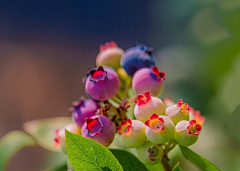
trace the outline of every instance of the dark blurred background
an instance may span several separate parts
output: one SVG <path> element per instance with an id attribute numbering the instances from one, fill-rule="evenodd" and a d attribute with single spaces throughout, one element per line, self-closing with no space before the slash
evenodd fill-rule
<path id="1" fill-rule="evenodd" d="M 196 110 L 200 110 L 207 120 L 198 142 L 192 146 L 193 150 L 211 161 L 223 170 L 240 170 L 240 146 L 239 141 L 240 137 L 237 126 L 240 119 L 240 113 L 233 112 L 240 103 L 240 0 L 167 0 L 151 1 L 147 0 L 139 1 L 112 1 L 108 0 L 96 1 L 65 1 L 61 0 L 53 1 L 46 0 L 22 1 L 1 0 L 0 5 L 0 138 L 12 130 L 22 130 L 22 124 L 26 121 L 56 116 L 70 116 L 68 109 L 73 101 L 85 94 L 82 79 L 90 67 L 94 67 L 99 44 L 114 40 L 119 46 L 125 50 L 133 46 L 138 42 L 154 47 L 160 70 L 166 72 L 165 90 L 161 98 L 171 96 L 175 102 L 181 98 Z M 53 154 L 39 147 L 27 147 L 14 156 L 6 170 L 12 171 L 17 170 L 43 170 L 47 159 Z M 187 163 L 181 167 L 190 170 L 198 170 L 188 163 Z"/>

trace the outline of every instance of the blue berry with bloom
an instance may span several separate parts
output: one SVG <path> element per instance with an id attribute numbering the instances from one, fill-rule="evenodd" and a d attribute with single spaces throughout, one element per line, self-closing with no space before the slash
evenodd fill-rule
<path id="1" fill-rule="evenodd" d="M 108 67 L 104 67 L 100 66 L 98 68 L 92 69 L 90 71 L 90 73 L 89 73 L 85 83 L 85 88 L 88 95 L 93 99 L 99 101 L 104 101 L 109 99 L 113 97 L 118 94 L 119 86 L 120 82 L 117 74 L 114 70 Z"/>
<path id="2" fill-rule="evenodd" d="M 86 118 L 86 120 L 82 127 L 82 136 L 87 137 L 93 139 L 98 142 L 107 147 L 112 143 L 116 130 L 116 129 L 113 123 L 107 118 L 101 115 L 96 115 L 89 118 Z"/>
<path id="3" fill-rule="evenodd" d="M 80 128 L 81 128 L 87 117 L 91 117 L 91 116 L 95 115 L 100 107 L 98 103 L 95 101 L 91 99 L 87 99 L 81 98 L 80 100 L 72 103 L 73 108 L 72 106 L 70 109 L 72 112 L 72 117 L 73 119 Z"/>
<path id="4" fill-rule="evenodd" d="M 121 59 L 121 64 L 122 66 L 126 71 L 128 75 L 133 76 L 136 71 L 141 68 L 146 67 L 150 67 L 153 65 L 155 65 L 155 58 L 156 57 L 152 56 L 153 50 L 152 48 L 148 48 L 147 46 L 142 46 L 138 45 L 135 47 L 133 47 L 127 50 L 126 50 Z"/>
<path id="5" fill-rule="evenodd" d="M 132 84 L 134 91 L 138 94 L 142 94 L 146 92 L 146 91 L 150 92 L 152 96 L 159 96 L 163 91 L 164 87 L 165 73 L 166 72 L 159 72 L 158 68 L 156 66 L 152 66 L 149 68 L 142 68 L 136 71 L 134 75 L 132 80 Z"/>

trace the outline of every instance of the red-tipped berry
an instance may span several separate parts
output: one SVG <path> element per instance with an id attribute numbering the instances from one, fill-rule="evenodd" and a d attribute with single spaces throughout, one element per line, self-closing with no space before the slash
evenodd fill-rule
<path id="1" fill-rule="evenodd" d="M 205 117 L 202 116 L 200 111 L 195 111 L 194 108 L 190 107 L 189 112 L 189 120 L 196 120 L 196 123 L 200 125 L 203 125 L 205 121 Z"/>
<path id="2" fill-rule="evenodd" d="M 154 143 L 159 144 L 163 144 L 167 142 L 173 138 L 174 137 L 175 127 L 172 121 L 169 117 L 165 116 L 158 116 L 157 114 L 153 114 L 150 118 L 150 119 L 145 122 L 146 128 L 146 135 L 148 139 L 149 140 Z"/>
<path id="3" fill-rule="evenodd" d="M 172 119 L 173 123 L 176 125 L 179 121 L 184 120 L 189 120 L 189 114 L 188 116 L 189 110 L 189 105 L 187 103 L 183 103 L 182 99 L 180 99 L 177 103 L 177 104 L 167 107 L 165 111 L 165 114 Z"/>
<path id="4" fill-rule="evenodd" d="M 185 146 L 189 146 L 193 144 L 197 141 L 199 133 L 200 133 L 201 129 L 201 125 L 197 124 L 195 120 L 190 120 L 192 121 L 182 121 L 178 122 L 175 128 L 175 133 L 174 137 L 175 139 L 180 145 Z"/>
<path id="5" fill-rule="evenodd" d="M 161 99 L 158 99 L 160 98 L 150 96 L 150 94 L 151 93 L 147 92 L 144 94 L 138 95 L 137 100 L 135 102 L 134 112 L 135 118 L 143 122 L 144 122 L 150 118 L 153 113 L 157 114 L 158 115 L 163 115 L 164 111 L 164 105 Z"/>
<path id="6" fill-rule="evenodd" d="M 162 146 L 159 144 L 155 144 L 149 141 L 146 141 L 142 146 L 138 148 L 138 152 L 139 158 L 144 164 L 148 164 L 152 165 L 156 164 L 161 161 L 163 154 L 164 156 L 164 152 Z"/>
<path id="7" fill-rule="evenodd" d="M 120 62 L 122 56 L 124 52 L 123 49 L 119 48 L 115 42 L 111 41 L 112 42 L 106 42 L 105 45 L 100 45 L 100 51 L 96 58 L 96 65 L 99 66 L 107 66 L 111 67 L 116 70 L 117 69 L 121 67 Z"/>
<path id="8" fill-rule="evenodd" d="M 121 126 L 118 127 L 118 132 L 121 136 L 123 140 L 124 145 L 130 148 L 134 148 L 139 147 L 146 141 L 145 129 L 145 125 L 140 121 L 136 120 L 133 120 L 127 119 L 127 121 L 123 121 L 121 122 Z"/>
<path id="9" fill-rule="evenodd" d="M 159 96 L 163 91 L 164 87 L 165 73 L 163 72 L 159 72 L 157 67 L 153 66 L 150 68 L 142 68 L 136 71 L 133 77 L 132 84 L 134 90 L 137 94 L 141 94 L 146 92 L 147 91 L 151 93 L 151 95 L 155 96 Z"/>
<path id="10" fill-rule="evenodd" d="M 117 74 L 113 69 L 107 68 L 103 68 L 102 66 L 98 67 L 98 68 L 90 70 L 90 73 L 87 78 L 85 85 L 86 91 L 87 93 L 92 99 L 100 101 L 104 101 L 109 99 L 113 97 L 118 93 L 119 87 L 119 79 Z"/>
<path id="11" fill-rule="evenodd" d="M 107 118 L 103 116 L 99 115 L 96 115 L 89 118 L 87 118 L 85 123 L 83 124 L 82 129 L 82 136 L 90 138 L 95 140 L 103 145 L 107 147 L 110 145 L 113 140 L 114 136 L 116 130 L 114 124 Z"/>

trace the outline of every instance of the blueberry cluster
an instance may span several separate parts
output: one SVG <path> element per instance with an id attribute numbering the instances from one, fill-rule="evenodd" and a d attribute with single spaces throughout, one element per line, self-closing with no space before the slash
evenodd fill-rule
<path id="1" fill-rule="evenodd" d="M 57 132 L 57 138 L 54 140 L 58 143 L 64 138 L 64 134 L 62 130 L 67 129 L 70 131 L 95 140 L 107 147 L 110 145 L 114 138 L 116 132 L 121 135 L 122 141 L 124 145 L 130 148 L 137 148 L 139 157 L 144 164 L 155 164 L 159 162 L 164 154 L 169 143 L 173 141 L 183 146 L 189 146 L 195 143 L 201 130 L 201 126 L 204 122 L 205 118 L 201 116 L 200 112 L 196 111 L 180 99 L 176 104 L 169 98 L 161 99 L 159 98 L 164 88 L 165 72 L 161 72 L 155 65 L 155 58 L 153 55 L 153 49 L 142 45 L 138 45 L 125 51 L 117 46 L 116 42 L 108 42 L 104 45 L 100 45 L 100 51 L 96 59 L 96 63 L 97 67 L 90 70 L 84 83 L 86 92 L 90 99 L 81 98 L 78 102 L 73 102 L 71 110 L 74 123 Z M 133 113 L 135 118 L 133 121 L 129 119 L 127 114 L 131 105 L 135 105 Z M 129 95 L 129 89 L 134 89 L 135 95 Z"/>

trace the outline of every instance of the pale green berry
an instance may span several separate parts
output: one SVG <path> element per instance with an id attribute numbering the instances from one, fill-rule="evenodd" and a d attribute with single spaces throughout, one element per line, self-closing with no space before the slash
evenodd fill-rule
<path id="1" fill-rule="evenodd" d="M 148 139 L 149 140 L 154 143 L 159 144 L 163 144 L 167 142 L 173 138 L 174 136 L 175 131 L 175 127 L 172 121 L 169 117 L 165 116 L 159 116 L 155 114 L 153 114 L 150 119 L 145 122 L 146 128 L 146 135 Z"/>
<path id="2" fill-rule="evenodd" d="M 187 103 L 183 103 L 182 99 L 181 99 L 176 103 L 178 104 L 172 105 L 166 108 L 165 113 L 168 117 L 170 117 L 174 124 L 176 125 L 179 121 L 184 120 L 189 120 L 189 105 Z"/>
<path id="3" fill-rule="evenodd" d="M 199 133 L 201 130 L 201 125 L 197 124 L 195 120 L 187 121 L 183 120 L 185 121 L 182 121 L 178 122 L 175 128 L 175 133 L 174 137 L 177 142 L 182 146 L 189 146 L 193 144 L 197 141 Z"/>
<path id="4" fill-rule="evenodd" d="M 107 66 L 111 67 L 116 70 L 117 69 L 121 67 L 120 62 L 122 56 L 124 52 L 124 50 L 116 46 L 118 45 L 114 42 L 112 41 L 110 42 L 106 42 L 105 45 L 100 45 L 100 51 L 96 58 L 96 65 L 99 66 Z"/>
<path id="5" fill-rule="evenodd" d="M 142 146 L 138 148 L 138 152 L 139 158 L 144 164 L 148 164 L 152 165 L 156 164 L 160 162 L 164 153 L 162 146 L 160 144 L 156 144 L 149 141 L 146 141 Z"/>
<path id="6" fill-rule="evenodd" d="M 144 93 L 146 94 L 142 94 L 138 95 L 137 100 L 135 101 L 134 114 L 136 119 L 141 121 L 144 122 L 149 119 L 152 115 L 154 113 L 158 115 L 163 115 L 165 110 L 164 105 L 161 99 L 160 99 L 156 97 L 150 96 L 150 93 L 148 92 Z"/>
<path id="7" fill-rule="evenodd" d="M 139 147 L 146 141 L 145 129 L 146 127 L 142 122 L 137 120 L 133 120 L 127 119 L 127 121 L 122 121 L 121 124 L 122 125 L 117 128 L 118 129 L 118 133 L 121 135 L 124 145 L 130 148 L 134 148 Z"/>

